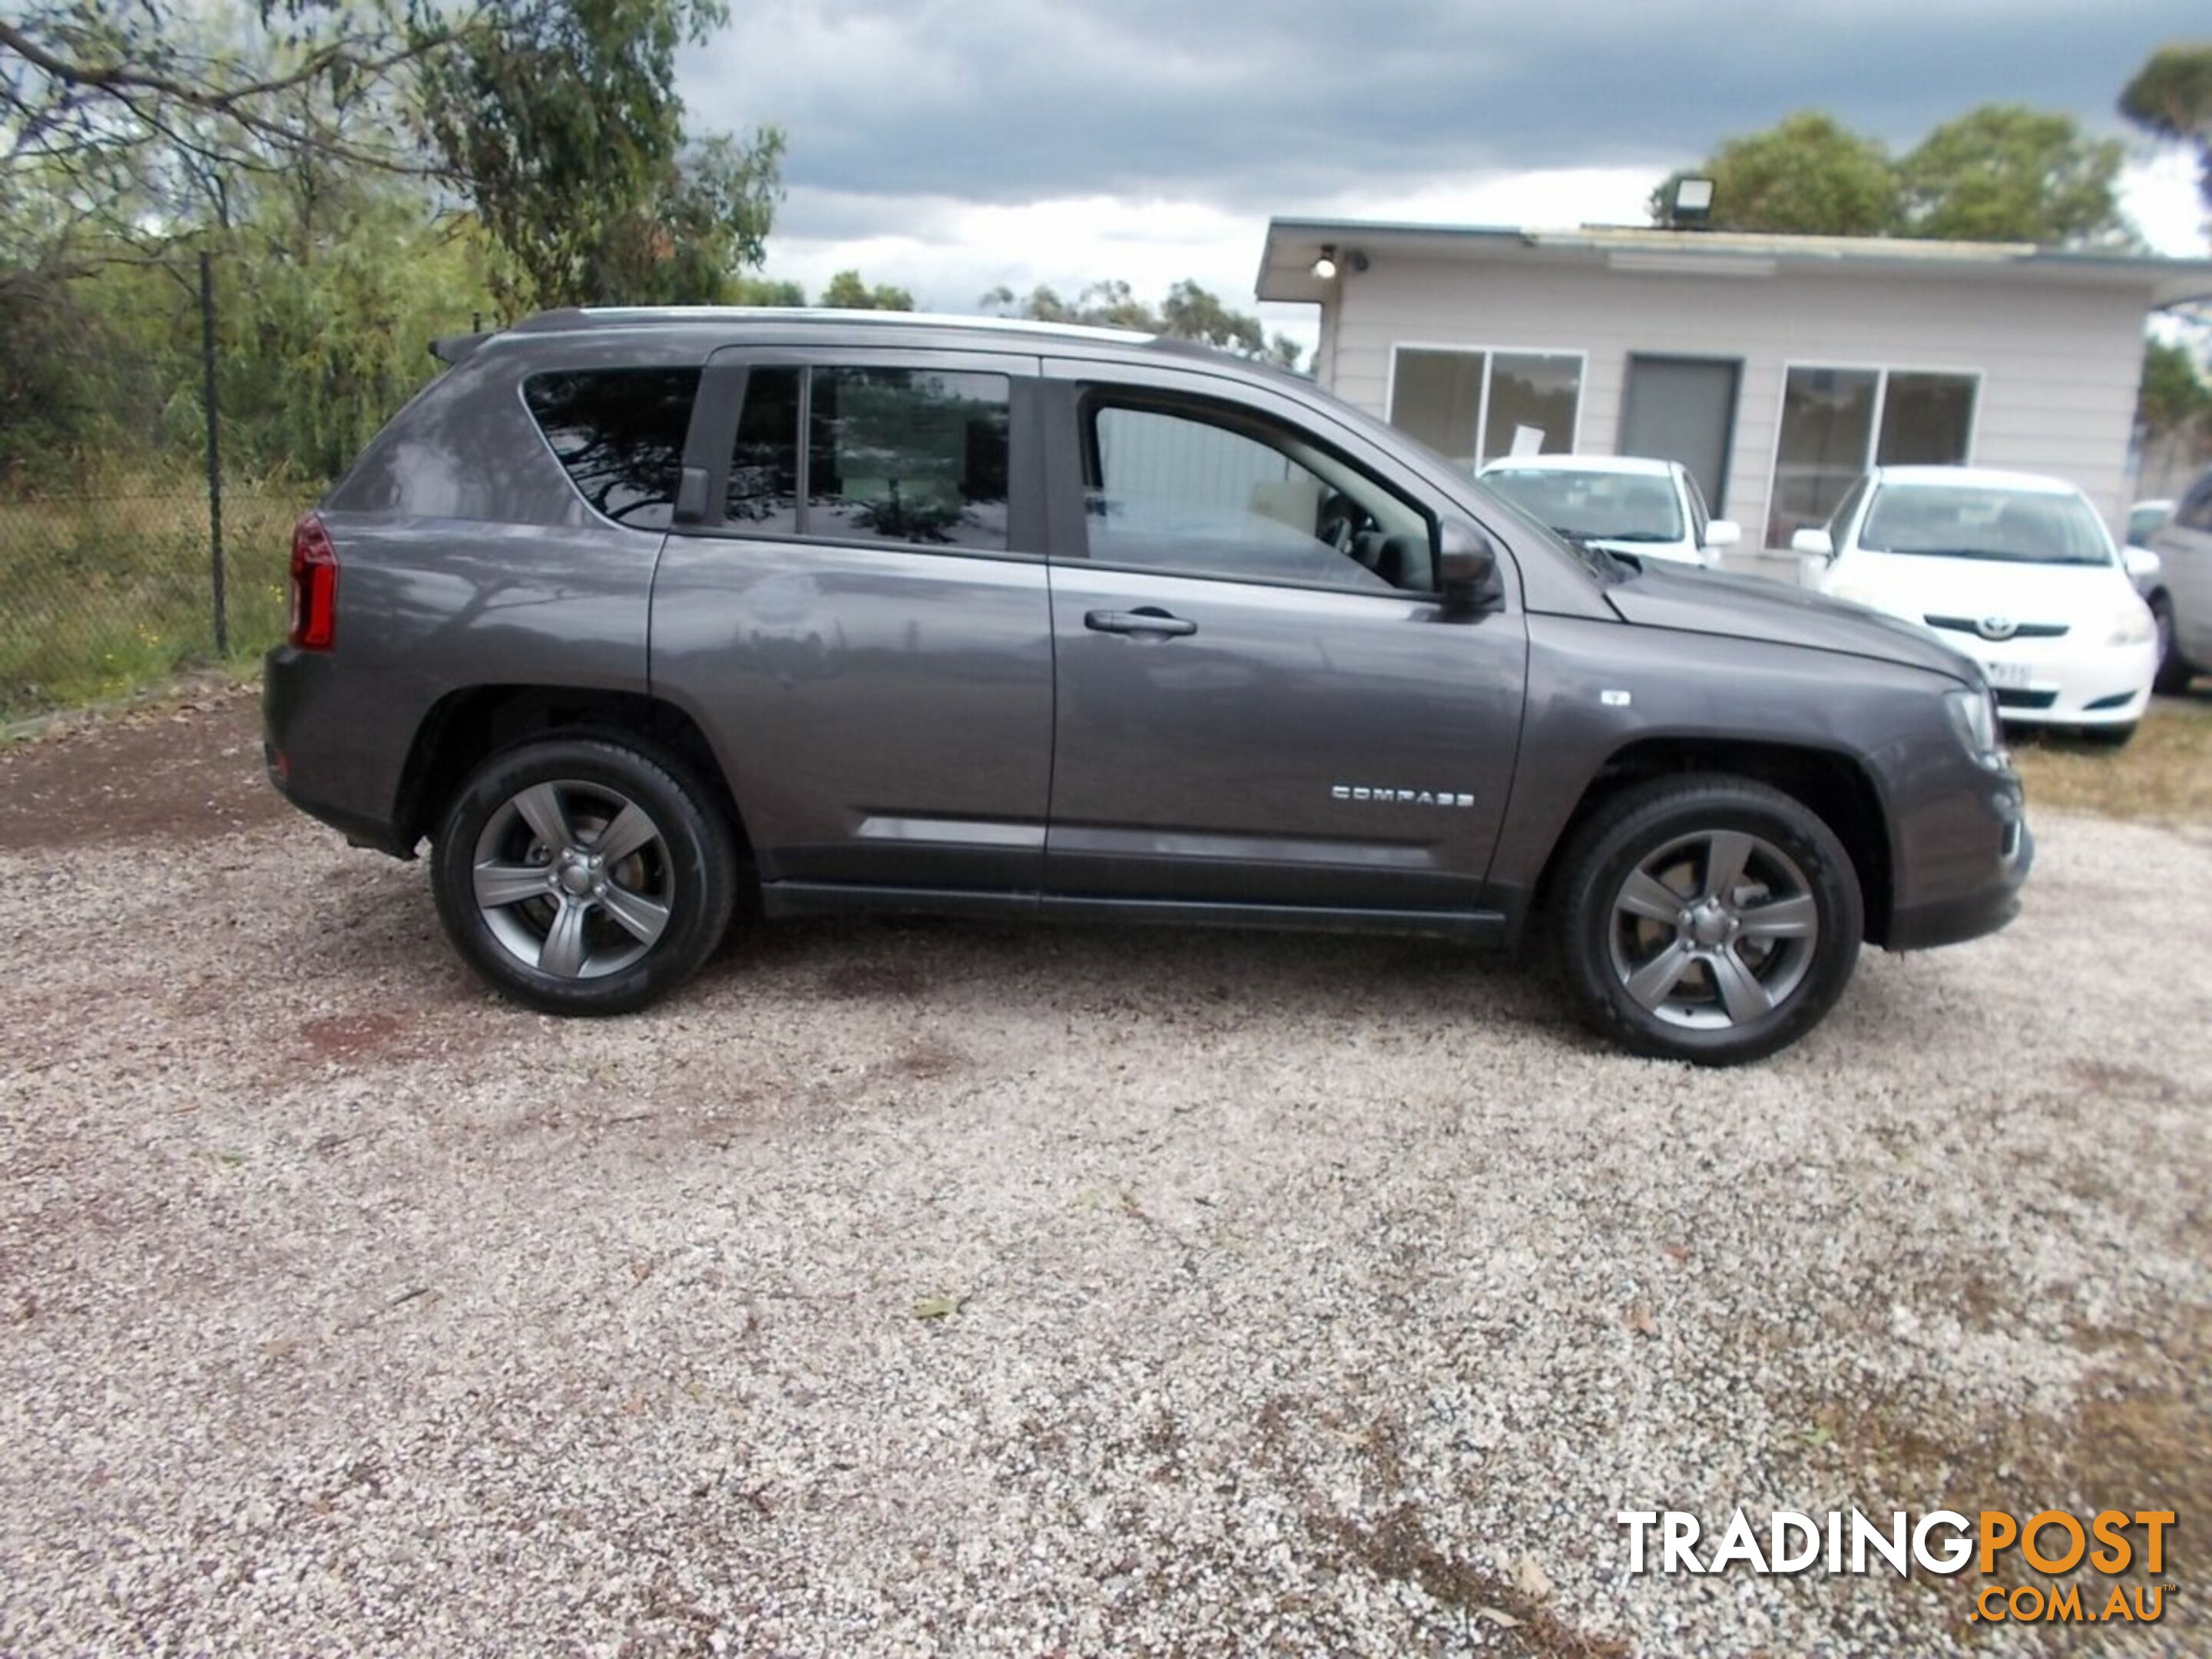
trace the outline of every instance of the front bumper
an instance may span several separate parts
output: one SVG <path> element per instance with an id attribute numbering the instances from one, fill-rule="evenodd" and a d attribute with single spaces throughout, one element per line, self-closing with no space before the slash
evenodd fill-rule
<path id="1" fill-rule="evenodd" d="M 2020 894 L 2034 860 L 2034 840 L 2024 817 L 2014 817 L 2003 832 L 1997 860 L 1987 879 L 1965 891 L 1916 905 L 1899 908 L 1893 915 L 1886 948 L 1898 951 L 1923 950 L 1962 942 L 1999 931 L 2018 915 L 2021 903 Z"/>
<path id="2" fill-rule="evenodd" d="M 2135 645 L 2064 648 L 2067 641 L 2017 640 L 2000 643 L 1976 640 L 1966 647 L 1983 664 L 1997 693 L 2001 716 L 2007 724 L 2083 726 L 2124 725 L 2140 720 L 2147 708 L 2159 659 L 2155 641 Z"/>

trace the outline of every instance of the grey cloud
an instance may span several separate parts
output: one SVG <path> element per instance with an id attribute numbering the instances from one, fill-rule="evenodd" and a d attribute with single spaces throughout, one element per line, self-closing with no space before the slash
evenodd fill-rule
<path id="1" fill-rule="evenodd" d="M 1240 211 L 1290 210 L 1364 186 L 1403 191 L 1490 169 L 1647 164 L 1657 173 L 1797 107 L 1821 107 L 1900 147 L 1971 104 L 2000 100 L 2063 109 L 2109 130 L 2118 88 L 2158 41 L 2201 30 L 2199 7 L 2166 0 L 2030 0 L 1939 7 L 1899 0 L 1778 5 L 1738 0 L 1510 7 L 1309 0 L 758 0 L 684 64 L 684 94 L 702 125 L 739 127 L 773 118 L 790 129 L 789 179 L 815 191 L 1011 203 L 1085 193 L 1197 199 Z"/>

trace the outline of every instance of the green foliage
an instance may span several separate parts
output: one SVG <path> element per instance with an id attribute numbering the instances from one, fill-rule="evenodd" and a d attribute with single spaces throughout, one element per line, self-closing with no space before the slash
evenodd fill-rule
<path id="1" fill-rule="evenodd" d="M 1665 223 L 1676 185 L 1684 176 L 1706 176 L 1715 181 L 1711 228 L 1742 231 L 1846 236 L 1883 235 L 1897 229 L 1899 194 L 1894 169 L 1882 145 L 1850 132 L 1827 114 L 1808 111 L 1794 113 L 1765 131 L 1725 141 L 1700 168 L 1674 173 L 1656 190 L 1650 203 L 1655 222 Z"/>
<path id="2" fill-rule="evenodd" d="M 915 307 L 913 295 L 906 289 L 889 284 L 867 285 L 854 269 L 836 273 L 823 289 L 818 302 L 824 308 L 912 312 Z"/>
<path id="3" fill-rule="evenodd" d="M 2154 339 L 2147 342 L 2137 409 L 2137 421 L 2153 434 L 2169 433 L 2187 425 L 2212 420 L 2212 386 L 2208 384 L 2194 356 L 2181 344 Z"/>
<path id="4" fill-rule="evenodd" d="M 1109 280 L 1090 283 L 1071 304 L 1048 286 L 1040 285 L 1022 297 L 1003 284 L 981 296 L 979 304 L 988 312 L 1033 320 L 1126 329 L 1203 343 L 1242 356 L 1295 370 L 1302 350 L 1297 342 L 1279 333 L 1269 339 L 1258 319 L 1229 307 L 1218 297 L 1188 278 L 1174 285 L 1158 310 L 1136 298 L 1127 282 Z"/>
<path id="5" fill-rule="evenodd" d="M 781 131 L 764 126 L 743 143 L 727 136 L 687 143 L 682 103 L 674 88 L 675 52 L 685 40 L 701 40 L 727 16 L 720 0 L 489 0 L 445 50 L 425 55 L 417 79 L 423 122 L 432 146 L 508 261 L 493 277 L 508 310 L 571 304 L 702 302 L 719 300 L 738 264 L 758 264 L 781 189 Z"/>
<path id="6" fill-rule="evenodd" d="M 2118 106 L 2126 118 L 2158 138 L 2193 145 L 2199 159 L 2199 193 L 2208 210 L 2212 211 L 2212 42 L 2167 45 L 2155 51 L 2123 90 Z"/>
<path id="7" fill-rule="evenodd" d="M 1726 141 L 1700 168 L 1676 172 L 1656 188 L 1650 202 L 1654 222 L 1666 223 L 1676 185 L 1686 176 L 1708 176 L 1715 181 L 1712 228 L 1790 234 L 2023 241 L 2045 245 L 2129 245 L 2134 235 L 2118 204 L 2117 181 L 2124 151 L 2117 141 L 2087 139 L 2072 117 L 2004 104 L 1981 106 L 1936 129 L 1902 160 L 1893 161 L 1880 143 L 1850 132 L 1826 113 L 1799 112 L 1765 131 Z"/>
<path id="8" fill-rule="evenodd" d="M 807 302 L 804 288 L 795 281 L 771 279 L 750 274 L 739 274 L 725 284 L 726 302 L 738 306 L 796 308 L 804 307 Z"/>
<path id="9" fill-rule="evenodd" d="M 2125 243 L 2131 237 L 2118 204 L 2116 185 L 2125 152 L 2119 141 L 2086 139 L 2073 117 L 2012 105 L 1986 105 L 1937 128 L 1898 165 L 1905 224 L 1911 234 L 1940 240 L 2021 241 L 2049 246 Z"/>

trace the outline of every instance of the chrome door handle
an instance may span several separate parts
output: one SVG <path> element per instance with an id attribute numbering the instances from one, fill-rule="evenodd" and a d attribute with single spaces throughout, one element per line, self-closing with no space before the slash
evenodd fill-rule
<path id="1" fill-rule="evenodd" d="M 1178 637 L 1194 635 L 1198 629 L 1195 622 L 1178 617 L 1156 607 L 1145 607 L 1127 611 L 1100 610 L 1087 611 L 1084 622 L 1089 630 L 1104 633 L 1163 637 Z"/>

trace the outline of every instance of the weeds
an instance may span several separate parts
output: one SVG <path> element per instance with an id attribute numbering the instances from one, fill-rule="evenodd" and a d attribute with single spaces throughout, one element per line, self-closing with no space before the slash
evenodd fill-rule
<path id="1" fill-rule="evenodd" d="M 0 502 L 0 722 L 101 700 L 163 680 L 181 669 L 214 662 L 215 648 L 207 507 L 204 492 L 187 489 Z M 224 503 L 228 630 L 232 657 L 246 660 L 280 637 L 284 623 L 286 566 L 292 522 L 316 492 L 313 485 L 287 485 L 227 495 Z"/>

